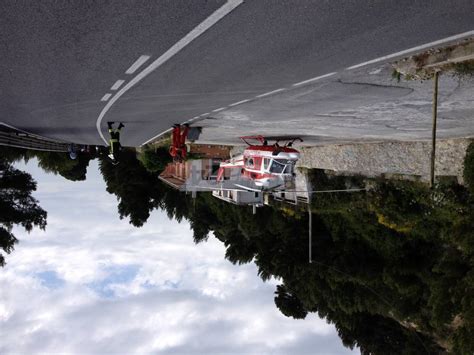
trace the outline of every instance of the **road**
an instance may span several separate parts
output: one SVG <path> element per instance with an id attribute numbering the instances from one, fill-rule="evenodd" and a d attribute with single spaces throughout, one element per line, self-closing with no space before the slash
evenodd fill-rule
<path id="1" fill-rule="evenodd" d="M 381 64 L 372 68 L 362 68 L 351 71 L 346 71 L 322 80 L 233 107 L 214 114 L 208 119 L 195 123 L 203 128 L 199 143 L 230 144 L 240 144 L 239 136 L 254 135 L 263 132 L 268 136 L 295 135 L 302 137 L 305 141 L 300 145 L 309 146 L 357 142 L 430 140 L 432 132 L 433 81 L 412 81 L 403 80 L 399 82 L 391 77 L 392 69 L 391 64 Z M 461 79 L 445 72 L 439 78 L 437 138 L 459 138 L 474 137 L 474 76 L 466 76 Z"/>
<path id="2" fill-rule="evenodd" d="M 124 145 L 140 145 L 177 122 L 182 122 L 198 117 L 212 116 L 243 100 L 252 100 L 230 107 L 253 105 L 272 96 L 303 88 L 306 80 L 336 72 L 340 73 L 352 66 L 474 30 L 474 4 L 471 0 L 432 1 L 428 8 L 425 2 L 406 0 L 376 2 L 372 1 L 275 1 L 251 0 L 189 1 L 185 2 L 167 1 L 68 2 L 48 1 L 25 3 L 8 0 L 0 4 L 1 14 L 0 121 L 37 134 L 85 144 L 104 144 L 102 136 L 107 138 L 106 121 L 124 121 L 126 126 L 123 136 Z M 141 58 L 147 60 L 130 75 L 134 63 Z M 285 90 L 263 97 L 257 97 L 280 89 Z"/>

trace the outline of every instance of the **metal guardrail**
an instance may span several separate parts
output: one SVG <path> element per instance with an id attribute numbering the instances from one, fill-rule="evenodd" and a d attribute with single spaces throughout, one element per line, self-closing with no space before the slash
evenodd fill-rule
<path id="1" fill-rule="evenodd" d="M 15 132 L 14 131 L 4 132 L 0 131 L 0 145 L 19 148 L 37 150 L 46 151 L 67 152 L 68 150 L 69 144 L 60 142 L 51 141 L 38 137 L 33 136 L 19 131 Z"/>

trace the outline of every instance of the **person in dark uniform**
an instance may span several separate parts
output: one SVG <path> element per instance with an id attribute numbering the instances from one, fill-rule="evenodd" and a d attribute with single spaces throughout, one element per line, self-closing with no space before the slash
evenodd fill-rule
<path id="1" fill-rule="evenodd" d="M 120 138 L 120 132 L 123 127 L 125 126 L 121 122 L 115 130 L 112 125 L 116 122 L 107 122 L 109 134 L 110 135 L 109 148 L 109 156 L 111 159 L 113 164 L 118 164 L 119 153 L 121 149 Z"/>

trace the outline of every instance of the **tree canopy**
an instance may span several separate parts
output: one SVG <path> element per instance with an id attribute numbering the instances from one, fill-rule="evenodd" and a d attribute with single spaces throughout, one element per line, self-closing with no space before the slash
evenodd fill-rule
<path id="1" fill-rule="evenodd" d="M 87 153 L 77 152 L 77 159 L 72 160 L 67 153 L 63 152 L 30 151 L 28 151 L 29 157 L 36 157 L 38 160 L 38 165 L 45 171 L 60 175 L 70 181 L 84 181 L 86 178 L 87 168 L 93 156 Z"/>
<path id="2" fill-rule="evenodd" d="M 154 173 L 158 173 L 164 170 L 167 164 L 171 162 L 172 158 L 167 148 L 165 147 L 160 147 L 154 148 L 150 146 L 145 146 L 142 151 L 138 154 L 138 158 L 147 171 Z"/>
<path id="3" fill-rule="evenodd" d="M 121 153 L 120 161 L 118 165 L 113 165 L 107 157 L 100 157 L 99 167 L 106 184 L 107 192 L 116 195 L 118 202 L 118 212 L 121 219 L 127 217 L 129 218 L 132 225 L 139 227 L 143 225 L 148 219 L 152 210 L 159 208 L 168 209 L 170 214 L 179 219 L 179 202 L 182 198 L 180 194 L 164 185 L 158 178 L 158 173 L 148 171 L 137 158 L 136 153 L 133 149 L 124 149 Z"/>
<path id="4" fill-rule="evenodd" d="M 466 156 L 464 162 L 463 176 L 466 183 L 472 194 L 474 194 L 474 142 L 472 142 L 468 147 L 466 152 Z"/>
<path id="5" fill-rule="evenodd" d="M 473 270 L 474 210 L 472 197 L 464 187 L 452 183 L 441 184 L 433 191 L 422 183 L 405 181 L 369 180 L 359 177 L 330 176 L 321 171 L 312 171 L 311 176 L 315 185 L 322 189 L 335 189 L 367 185 L 371 186 L 369 192 L 319 195 L 312 203 L 313 217 L 313 263 L 308 263 L 307 251 L 308 225 L 307 214 L 299 211 L 289 214 L 276 206 L 259 208 L 254 216 L 250 207 L 235 206 L 216 199 L 209 194 L 200 194 L 194 202 L 188 197 L 166 201 L 164 207 L 171 211 L 179 205 L 187 208 L 176 217 L 188 219 L 193 229 L 195 242 L 206 240 L 210 232 L 226 245 L 226 258 L 233 263 L 240 264 L 254 261 L 263 280 L 275 277 L 282 281 L 275 293 L 275 305 L 287 316 L 300 319 L 313 311 L 335 325 L 344 344 L 349 347 L 357 346 L 365 353 L 383 354 L 392 353 L 437 353 L 448 350 L 461 354 L 473 352 L 474 344 Z"/>
<path id="6" fill-rule="evenodd" d="M 434 353 L 449 351 L 457 354 L 474 353 L 474 195 L 470 190 L 453 182 L 439 182 L 433 190 L 421 182 L 368 179 L 358 176 L 336 176 L 317 169 L 309 172 L 313 185 L 326 190 L 368 186 L 370 190 L 356 193 L 329 193 L 317 196 L 311 203 L 313 226 L 313 263 L 308 263 L 308 216 L 306 211 L 292 210 L 276 202 L 257 210 L 256 215 L 252 214 L 252 208 L 229 204 L 215 198 L 209 193 L 201 193 L 194 199 L 162 184 L 157 177 L 161 168 L 138 159 L 134 150 L 124 149 L 119 165 L 113 165 L 106 157 L 101 157 L 99 166 L 109 193 L 117 195 L 119 218 L 129 218 L 132 225 L 139 227 L 145 223 L 154 209 L 161 209 L 178 221 L 185 219 L 190 223 L 195 243 L 204 242 L 212 235 L 226 245 L 225 257 L 234 264 L 255 263 L 260 277 L 265 281 L 273 277 L 281 281 L 275 292 L 275 304 L 285 316 L 302 319 L 309 313 L 314 313 L 334 324 L 344 345 L 351 348 L 358 346 L 363 354 Z M 10 227 L 17 223 L 29 231 L 34 225 L 44 229 L 47 215 L 30 195 L 36 187 L 30 176 L 12 168 L 11 162 L 29 155 L 10 152 L 2 161 L 2 193 L 2 212 L 1 247 L 8 254 L 16 242 Z M 465 166 L 465 178 L 469 182 L 469 154 Z M 51 161 L 43 166 L 59 171 Z M 8 210 L 13 205 L 26 207 Z M 65 171 L 74 171 L 74 167 L 68 167 Z M 10 204 L 3 201 L 19 201 Z"/>
<path id="7" fill-rule="evenodd" d="M 22 226 L 26 231 L 30 232 L 35 226 L 44 229 L 46 225 L 46 221 L 47 213 L 39 205 L 37 200 L 32 197 L 32 192 L 36 190 L 36 183 L 30 175 L 13 167 L 9 161 L 13 158 L 0 158 L 0 248 L 7 254 L 12 253 L 14 246 L 19 240 L 13 235 L 12 230 L 14 225 Z M 0 266 L 5 266 L 5 259 L 4 255 L 0 254 Z"/>

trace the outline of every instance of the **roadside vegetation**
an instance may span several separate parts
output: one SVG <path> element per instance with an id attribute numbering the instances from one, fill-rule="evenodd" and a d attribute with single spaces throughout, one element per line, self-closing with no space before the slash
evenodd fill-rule
<path id="1" fill-rule="evenodd" d="M 461 78 L 466 77 L 470 77 L 474 76 L 474 60 L 470 60 L 472 61 L 461 62 L 463 63 L 457 63 L 453 64 L 453 69 L 455 76 L 457 76 Z"/>
<path id="2" fill-rule="evenodd" d="M 141 149 L 141 150 L 138 154 L 138 158 L 144 167 L 146 169 L 150 172 L 159 172 L 163 171 L 168 163 L 172 162 L 172 159 L 169 153 L 167 146 L 153 146 L 147 145 Z"/>
<path id="3" fill-rule="evenodd" d="M 306 211 L 283 206 L 279 203 L 257 209 L 257 215 L 252 215 L 252 208 L 228 204 L 207 193 L 200 194 L 194 199 L 162 184 L 158 177 L 160 171 L 159 164 L 146 162 L 131 149 L 124 149 L 120 165 L 112 165 L 105 155 L 98 157 L 100 169 L 108 192 L 117 196 L 119 217 L 128 219 L 132 225 L 139 227 L 145 224 L 153 210 L 158 209 L 177 221 L 187 220 L 190 224 L 196 244 L 215 236 L 226 247 L 225 258 L 235 264 L 255 263 L 260 277 L 265 281 L 275 278 L 280 281 L 275 290 L 275 305 L 286 316 L 301 320 L 311 313 L 316 313 L 335 326 L 344 345 L 350 348 L 358 346 L 363 354 L 410 353 L 437 353 L 449 351 L 455 354 L 474 353 L 474 231 L 474 195 L 472 191 L 474 150 L 471 143 L 465 163 L 464 177 L 469 189 L 452 182 L 440 182 L 433 190 L 421 182 L 369 179 L 359 176 L 336 176 L 321 170 L 310 170 L 310 177 L 314 185 L 321 189 L 344 189 L 348 187 L 368 187 L 368 191 L 349 193 L 332 193 L 316 196 L 311 205 L 313 216 L 313 263 L 308 262 L 308 215 Z M 45 227 L 46 212 L 36 209 L 40 217 L 25 226 Z M 10 243 L 3 251 L 10 252 L 16 241 L 10 237 Z"/>
<path id="4" fill-rule="evenodd" d="M 105 161 L 100 163 L 108 191 L 118 196 L 120 218 L 130 218 L 131 223 L 138 226 L 144 223 L 153 209 L 163 209 L 169 217 L 180 221 L 185 218 L 192 226 L 194 242 L 205 242 L 211 235 L 221 241 L 226 247 L 225 257 L 234 264 L 256 263 L 261 278 L 265 281 L 275 276 L 281 282 L 275 292 L 275 303 L 284 315 L 300 319 L 313 312 L 334 324 L 344 344 L 349 347 L 359 346 L 364 354 L 409 353 L 438 353 L 446 350 L 458 354 L 471 353 L 474 348 L 474 311 L 470 296 L 473 292 L 474 218 L 473 198 L 465 187 L 450 182 L 438 184 L 435 190 L 420 182 L 395 181 L 326 175 L 325 171 L 313 170 L 310 175 L 315 184 L 323 189 L 369 186 L 368 192 L 326 194 L 315 199 L 312 204 L 313 216 L 313 263 L 309 264 L 307 247 L 308 229 L 307 212 L 296 209 L 291 213 L 277 203 L 274 207 L 257 208 L 257 215 L 253 215 L 250 207 L 235 206 L 216 199 L 207 193 L 199 194 L 195 200 L 160 183 L 156 174 L 148 172 L 130 153 L 128 166 L 134 171 L 115 169 Z"/>
<path id="5" fill-rule="evenodd" d="M 464 163 L 463 176 L 465 183 L 469 189 L 472 195 L 474 195 L 474 142 L 473 142 L 468 146 Z"/>
<path id="6" fill-rule="evenodd" d="M 467 40 L 460 43 L 443 48 L 432 49 L 424 52 L 398 61 L 392 64 L 393 69 L 392 74 L 392 78 L 400 82 L 401 79 L 408 80 L 431 80 L 434 76 L 435 72 L 438 72 L 450 74 L 460 79 L 471 78 L 474 74 L 474 40 Z"/>
<path id="7" fill-rule="evenodd" d="M 25 151 L 21 151 L 14 149 L 4 147 L 0 147 L 0 249 L 6 254 L 10 254 L 13 250 L 18 241 L 12 232 L 14 226 L 22 227 L 29 233 L 34 227 L 45 229 L 47 222 L 47 212 L 40 207 L 39 203 L 32 195 L 37 186 L 31 175 L 18 169 L 13 166 L 14 163 L 24 158 Z M 3 267 L 6 263 L 4 254 L 0 253 L 0 266 Z"/>

